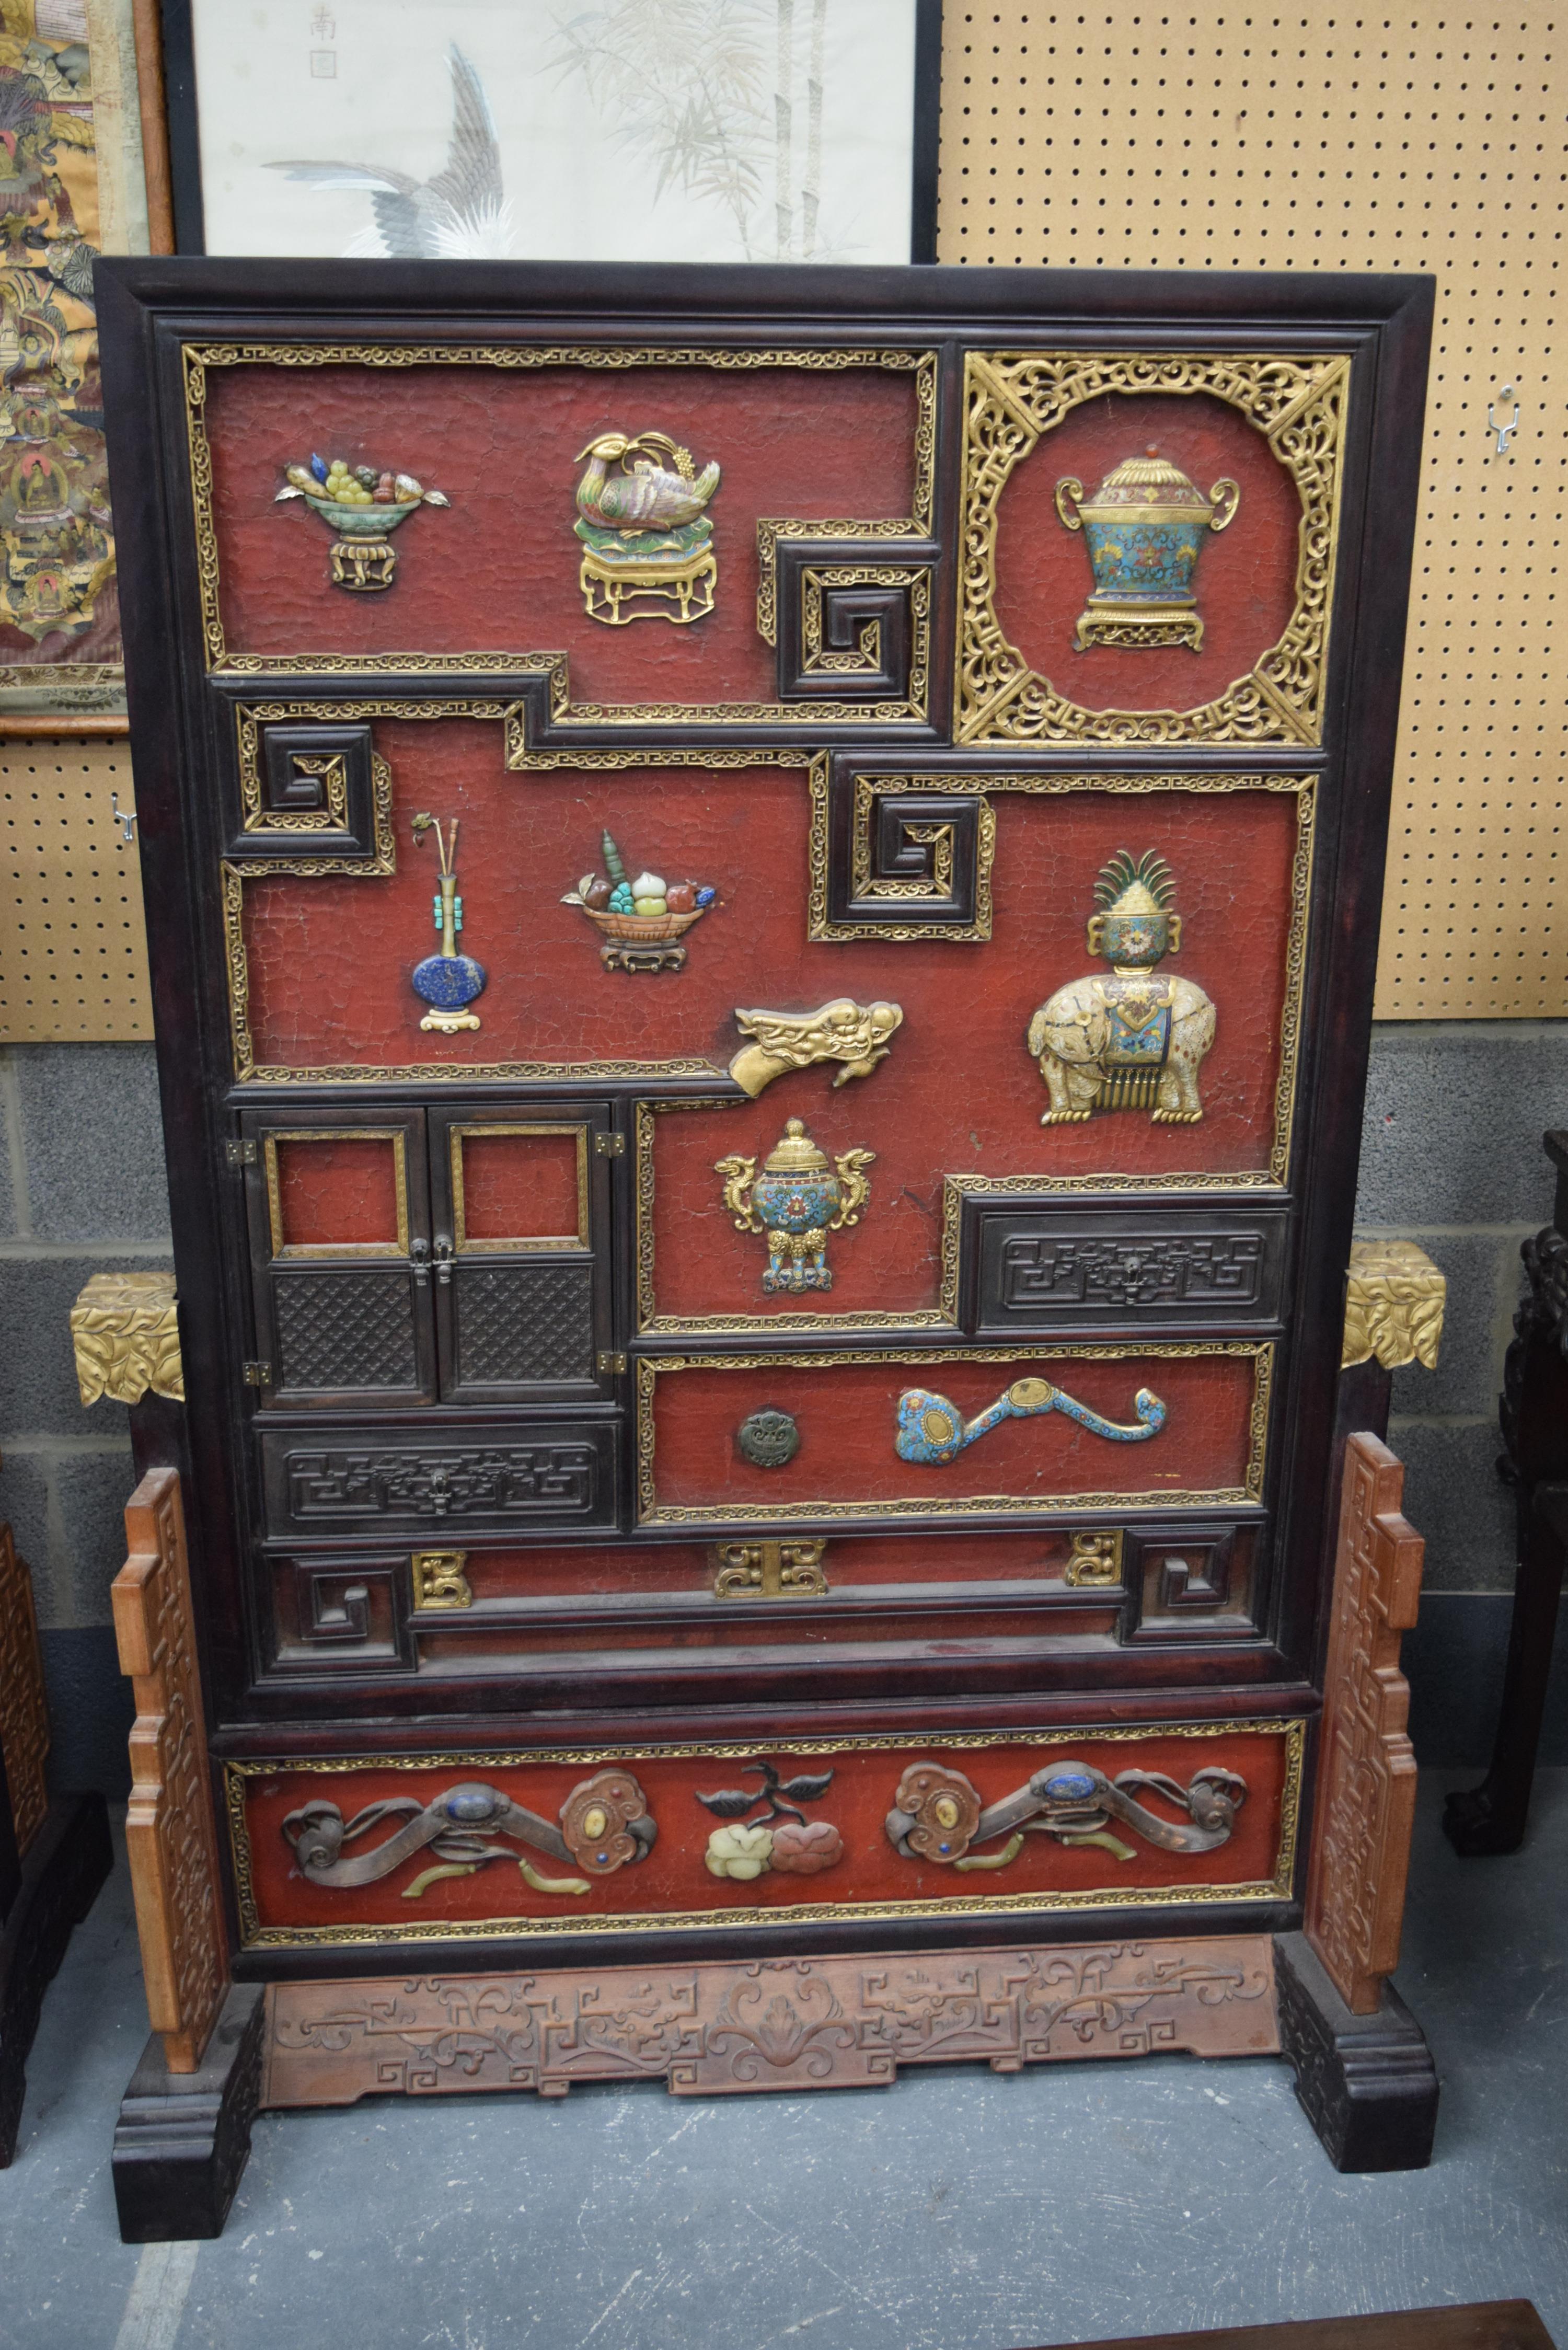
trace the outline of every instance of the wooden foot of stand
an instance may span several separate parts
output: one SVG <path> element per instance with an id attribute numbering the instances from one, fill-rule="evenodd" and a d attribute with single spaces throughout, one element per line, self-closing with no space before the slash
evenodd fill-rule
<path id="1" fill-rule="evenodd" d="M 1390 1984 L 1384 1983 L 1377 2012 L 1365 2016 L 1350 2012 L 1303 1934 L 1275 1938 L 1277 2011 L 1282 2052 L 1295 2067 L 1297 2096 L 1335 2168 L 1345 2172 L 1380 2172 L 1427 2168 L 1431 2157 L 1439 2093 L 1434 2063 L 1420 2028 Z"/>
<path id="2" fill-rule="evenodd" d="M 86 1916 L 113 1865 L 106 1807 L 102 1794 L 86 1794 L 55 1797 L 28 1845 L 22 1865 L 19 1888 L 0 1937 L 0 2169 L 9 2166 L 14 2157 L 26 2085 L 25 2066 L 36 2033 L 46 1988 L 59 1968 L 73 1929 Z"/>
<path id="3" fill-rule="evenodd" d="M 160 2035 L 151 2037 L 122 2102 L 115 2132 L 112 2168 L 121 2240 L 130 2243 L 215 2239 L 222 2230 L 245 2164 L 261 2087 L 265 1994 L 261 1986 L 231 1988 L 201 2064 L 194 2073 L 170 2073 Z"/>

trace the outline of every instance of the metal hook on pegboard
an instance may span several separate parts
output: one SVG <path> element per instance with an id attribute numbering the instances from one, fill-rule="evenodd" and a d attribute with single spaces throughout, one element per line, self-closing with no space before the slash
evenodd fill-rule
<path id="1" fill-rule="evenodd" d="M 118 806 L 118 793 L 111 791 L 111 816 L 119 824 L 123 842 L 128 845 L 132 844 L 137 818 L 135 810 L 121 811 Z"/>
<path id="2" fill-rule="evenodd" d="M 1497 434 L 1496 454 L 1510 454 L 1510 441 L 1520 426 L 1521 410 L 1514 388 L 1511 383 L 1500 388 L 1498 400 L 1503 401 L 1513 400 L 1513 413 L 1511 421 L 1500 421 L 1496 413 L 1496 402 L 1489 400 L 1488 416 L 1489 429 Z"/>

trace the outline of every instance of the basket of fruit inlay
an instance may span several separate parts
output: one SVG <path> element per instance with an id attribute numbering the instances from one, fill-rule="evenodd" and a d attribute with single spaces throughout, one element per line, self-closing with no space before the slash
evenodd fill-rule
<path id="1" fill-rule="evenodd" d="M 685 965 L 687 951 L 680 939 L 716 901 L 716 889 L 687 881 L 667 884 L 663 878 L 648 871 L 628 879 L 623 857 L 607 829 L 601 837 L 606 874 L 587 874 L 561 902 L 577 907 L 601 934 L 600 957 L 606 969 L 636 972 L 678 971 Z"/>

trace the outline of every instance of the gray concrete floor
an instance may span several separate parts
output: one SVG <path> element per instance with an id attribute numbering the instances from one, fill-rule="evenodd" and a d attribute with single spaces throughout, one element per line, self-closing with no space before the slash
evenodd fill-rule
<path id="1" fill-rule="evenodd" d="M 1568 2349 L 1568 1771 L 1546 1773 L 1526 1851 L 1509 1860 L 1460 1864 L 1437 1832 L 1443 1774 L 1425 1782 L 1400 1985 L 1428 2033 L 1444 2082 L 1436 2161 L 1427 2173 L 1341 2178 L 1324 2161 L 1279 2063 L 1160 2059 L 1042 2069 L 1008 2078 L 968 2067 L 910 2074 L 888 2090 L 679 2103 L 653 2088 L 582 2088 L 561 2103 L 485 2097 L 262 2118 L 234 2211 L 221 2242 L 138 2250 L 118 2242 L 107 2154 L 115 2106 L 146 2034 L 123 1868 L 78 1937 L 45 2009 L 15 2168 L 0 2176 L 0 2344 L 67 2350 L 503 2350 L 513 2344 L 680 2350 L 979 2350 L 1525 2295 Z"/>

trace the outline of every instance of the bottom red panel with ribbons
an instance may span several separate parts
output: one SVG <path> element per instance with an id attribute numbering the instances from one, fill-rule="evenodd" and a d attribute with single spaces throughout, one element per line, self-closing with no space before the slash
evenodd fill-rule
<path id="1" fill-rule="evenodd" d="M 1073 1730 L 573 1751 L 483 1752 L 224 1765 L 244 1948 L 309 1948 L 613 1930 L 649 1931 L 754 1926 L 787 1914 L 804 1923 L 1288 1899 L 1293 1889 L 1305 1722 L 1272 1721 Z"/>

